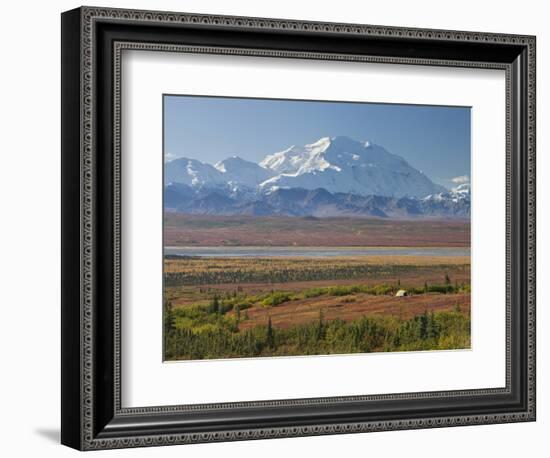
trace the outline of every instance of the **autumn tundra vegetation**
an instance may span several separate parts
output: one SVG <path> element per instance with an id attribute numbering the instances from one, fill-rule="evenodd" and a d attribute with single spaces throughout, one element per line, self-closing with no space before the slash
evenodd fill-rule
<path id="1" fill-rule="evenodd" d="M 166 256 L 165 260 L 164 339 L 164 360 L 217 359 L 230 358 L 432 350 L 464 349 L 470 347 L 470 272 L 469 257 L 389 256 L 368 256 L 323 258 L 277 257 L 255 258 L 219 258 Z M 407 292 L 396 297 L 398 290 Z"/>

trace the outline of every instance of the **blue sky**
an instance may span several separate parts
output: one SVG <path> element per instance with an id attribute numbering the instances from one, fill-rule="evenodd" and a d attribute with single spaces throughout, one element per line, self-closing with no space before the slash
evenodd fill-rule
<path id="1" fill-rule="evenodd" d="M 466 181 L 470 174 L 470 108 L 458 107 L 306 101 L 189 96 L 168 96 L 164 98 L 165 158 L 187 157 L 213 164 L 234 154 L 251 161 L 258 162 L 266 155 L 283 150 L 292 145 L 304 145 L 326 136 L 348 136 L 357 140 L 379 144 L 391 152 L 405 158 L 411 165 L 427 174 L 433 181 L 449 187 L 453 185 L 452 178 L 463 177 L 453 182 Z"/>

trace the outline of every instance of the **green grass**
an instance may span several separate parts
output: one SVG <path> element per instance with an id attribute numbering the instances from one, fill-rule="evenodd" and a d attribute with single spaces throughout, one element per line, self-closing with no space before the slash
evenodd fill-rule
<path id="1" fill-rule="evenodd" d="M 374 316 L 364 317 L 348 322 L 338 319 L 326 322 L 321 311 L 317 320 L 285 329 L 270 328 L 269 322 L 243 331 L 239 331 L 239 323 L 248 319 L 246 311 L 254 302 L 266 307 L 273 307 L 300 297 L 279 291 L 274 291 L 261 297 L 250 298 L 244 294 L 212 299 L 209 304 L 202 304 L 180 308 L 172 308 L 169 302 L 165 303 L 164 319 L 165 359 L 170 360 L 195 359 L 213 359 L 248 357 L 384 352 L 423 350 L 461 349 L 470 347 L 470 318 L 457 309 L 451 312 L 424 313 L 407 320 L 392 316 Z M 366 287 L 358 286 L 315 288 L 302 293 L 303 297 L 315 297 L 326 294 L 340 296 L 367 291 Z M 388 286 L 381 285 L 368 290 L 380 293 Z M 236 313 L 228 314 L 231 309 Z"/>

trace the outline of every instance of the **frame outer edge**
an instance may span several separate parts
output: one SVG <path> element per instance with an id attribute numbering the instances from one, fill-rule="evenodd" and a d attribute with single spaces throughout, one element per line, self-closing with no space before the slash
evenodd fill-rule
<path id="1" fill-rule="evenodd" d="M 425 40 L 438 40 L 480 43 L 484 42 L 508 45 L 526 45 L 535 39 L 533 35 L 453 30 L 431 29 L 351 23 L 346 23 L 278 18 L 270 18 L 243 16 L 234 16 L 166 11 L 135 10 L 131 9 L 88 6 L 83 6 L 82 10 L 86 19 L 105 19 L 131 22 L 177 24 L 200 26 L 225 27 L 243 29 L 296 31 L 311 33 L 334 33 L 342 35 L 355 35 L 377 37 L 410 38 Z"/>
<path id="2" fill-rule="evenodd" d="M 528 194 L 527 198 L 528 202 L 527 227 L 528 234 L 527 253 L 528 283 L 527 287 L 528 313 L 528 365 L 527 369 L 528 397 L 528 412 L 529 420 L 536 421 L 536 399 L 537 395 L 536 388 L 536 37 L 532 36 L 528 41 L 527 46 L 527 96 L 528 100 L 527 113 L 528 134 L 527 145 L 528 149 L 526 153 L 528 158 L 527 181 Z"/>
<path id="3" fill-rule="evenodd" d="M 78 10 L 81 15 L 80 26 L 81 66 L 80 70 L 81 96 L 81 168 L 82 188 L 81 193 L 82 215 L 82 261 L 79 266 L 82 277 L 82 315 L 79 324 L 79 348 L 82 352 L 78 367 L 80 390 L 80 444 L 81 449 L 117 448 L 233 440 L 243 440 L 284 437 L 422 428 L 527 421 L 535 419 L 535 354 L 534 337 L 535 315 L 535 183 L 535 40 L 532 36 L 390 27 L 350 24 L 318 23 L 306 21 L 221 16 L 129 10 L 106 8 L 83 7 Z M 524 46 L 528 51 L 527 93 L 528 143 L 528 195 L 526 200 L 528 209 L 528 239 L 526 248 L 528 252 L 528 282 L 527 289 L 528 361 L 526 374 L 529 378 L 527 386 L 528 404 L 525 411 L 490 415 L 460 416 L 436 418 L 419 418 L 412 420 L 342 424 L 305 427 L 289 427 L 190 434 L 164 434 L 156 436 L 125 437 L 109 439 L 95 439 L 93 431 L 93 350 L 92 346 L 93 326 L 93 217 L 94 195 L 93 156 L 93 114 L 94 110 L 93 69 L 93 28 L 95 19 L 146 24 L 169 23 L 245 29 L 288 29 L 311 33 L 319 32 L 368 36 L 377 36 L 463 42 L 484 42 L 505 45 Z"/>
<path id="4" fill-rule="evenodd" d="M 81 49 L 80 72 L 80 80 L 81 90 L 80 94 L 81 124 L 80 128 L 81 152 L 81 215 L 82 221 L 81 232 L 81 326 L 83 333 L 80 343 L 82 355 L 81 368 L 81 395 L 80 442 L 81 450 L 97 449 L 94 445 L 94 405 L 95 401 L 94 384 L 94 345 L 93 338 L 95 334 L 93 317 L 95 313 L 94 308 L 95 281 L 94 274 L 95 258 L 94 254 L 95 226 L 95 197 L 97 193 L 96 184 L 97 177 L 94 168 L 95 164 L 95 129 L 94 124 L 95 108 L 94 53 L 94 29 L 89 7 L 81 7 L 79 11 L 80 15 L 80 33 L 79 37 Z"/>
<path id="5" fill-rule="evenodd" d="M 82 327 L 81 314 L 82 310 L 81 293 L 81 182 L 81 66 L 81 54 L 80 31 L 81 21 L 80 8 L 62 13 L 61 24 L 61 109 L 61 174 L 62 178 L 61 193 L 61 256 L 62 260 L 61 275 L 61 396 L 61 443 L 76 449 L 82 449 L 82 423 L 82 406 L 81 365 L 84 359 L 81 351 Z"/>

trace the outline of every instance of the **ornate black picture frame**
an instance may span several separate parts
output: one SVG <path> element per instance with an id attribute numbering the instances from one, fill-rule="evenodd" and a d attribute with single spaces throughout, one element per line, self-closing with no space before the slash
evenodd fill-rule
<path id="1" fill-rule="evenodd" d="M 528 36 L 237 17 L 82 7 L 62 14 L 62 444 L 82 450 L 238 440 L 514 422 L 535 421 L 535 37 Z M 123 49 L 315 59 L 501 69 L 506 71 L 507 166 L 506 341 L 506 384 L 505 388 L 378 395 L 133 408 L 121 407 L 120 298 L 120 56 Z"/>

